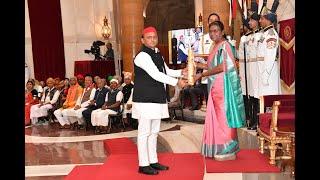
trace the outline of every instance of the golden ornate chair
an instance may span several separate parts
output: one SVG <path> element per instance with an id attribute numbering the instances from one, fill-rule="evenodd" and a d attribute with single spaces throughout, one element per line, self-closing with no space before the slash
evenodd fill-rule
<path id="1" fill-rule="evenodd" d="M 259 140 L 260 147 L 259 149 L 260 153 L 264 153 L 264 150 L 267 149 L 270 151 L 270 159 L 269 163 L 275 166 L 276 160 L 287 159 L 294 159 L 294 151 L 292 151 L 294 141 L 295 123 L 295 99 L 294 95 L 273 95 L 271 96 L 264 96 L 260 98 L 260 103 L 259 124 L 257 129 Z M 271 112 L 267 110 L 271 108 Z M 272 107 L 270 105 L 272 101 Z"/>

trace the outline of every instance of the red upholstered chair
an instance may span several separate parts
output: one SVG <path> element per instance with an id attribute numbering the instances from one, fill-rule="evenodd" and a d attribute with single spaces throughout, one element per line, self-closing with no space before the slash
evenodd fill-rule
<path id="1" fill-rule="evenodd" d="M 270 159 L 269 163 L 273 165 L 276 164 L 275 160 L 288 159 L 294 158 L 294 154 L 292 148 L 294 142 L 295 124 L 295 95 L 271 95 L 269 96 L 264 96 L 260 98 L 260 105 L 259 124 L 257 130 L 259 138 L 260 147 L 259 150 L 262 153 L 264 153 L 265 148 L 270 150 Z M 265 111 L 271 108 L 271 112 L 267 112 Z"/>

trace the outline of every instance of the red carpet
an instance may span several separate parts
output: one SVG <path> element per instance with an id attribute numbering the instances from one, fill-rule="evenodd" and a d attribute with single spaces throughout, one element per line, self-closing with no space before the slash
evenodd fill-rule
<path id="1" fill-rule="evenodd" d="M 91 177 L 95 175 L 94 174 L 98 172 L 98 170 L 103 166 L 101 165 L 83 165 L 81 166 L 77 166 L 63 179 L 66 180 L 88 180 L 93 178 Z"/>
<path id="2" fill-rule="evenodd" d="M 157 180 L 202 180 L 203 178 L 204 170 L 202 157 L 196 153 L 177 154 L 169 153 L 158 153 L 159 162 L 160 162 L 169 166 L 171 168 L 167 171 L 161 171 L 158 175 L 154 176 L 146 175 L 138 173 L 138 159 L 136 154 L 131 154 L 111 155 L 107 161 L 95 175 L 95 180 L 128 180 L 126 179 L 135 180 L 150 180 L 148 179 Z"/>
<path id="3" fill-rule="evenodd" d="M 97 165 L 89 166 L 91 165 L 76 166 L 64 180 L 146 180 L 203 180 L 204 168 L 203 156 L 198 153 L 158 153 L 159 162 L 169 166 L 169 171 L 160 171 L 160 174 L 155 176 L 146 175 L 138 173 L 138 166 L 137 147 L 129 138 L 118 138 L 116 139 L 109 139 L 104 141 L 104 145 L 109 154 L 104 164 L 102 165 Z M 206 158 L 206 168 L 208 173 L 234 173 L 238 172 L 247 173 L 278 172 L 280 172 L 280 168 L 268 164 L 268 158 L 258 152 L 258 150 L 241 150 L 237 155 L 237 160 L 233 161 L 227 161 L 221 162 Z"/>
<path id="4" fill-rule="evenodd" d="M 104 147 L 108 155 L 113 154 L 137 154 L 137 146 L 133 141 L 128 138 L 117 138 L 113 139 L 110 139 L 104 140 Z"/>
<path id="5" fill-rule="evenodd" d="M 65 180 L 129 180 L 127 179 L 134 180 L 202 180 L 204 173 L 204 168 L 203 159 L 201 155 L 197 153 L 185 153 L 181 154 L 167 153 L 158 153 L 159 162 L 160 162 L 169 166 L 171 168 L 167 171 L 161 171 L 159 175 L 153 176 L 141 174 L 137 172 L 138 168 L 138 160 L 136 154 L 120 154 L 110 155 L 102 166 L 91 167 L 89 166 L 82 166 L 74 168 Z"/>
<path id="6" fill-rule="evenodd" d="M 268 161 L 269 161 L 268 157 L 265 156 L 261 154 L 258 150 L 254 149 L 242 149 L 237 155 L 237 159 L 234 161 L 222 161 L 224 162 L 214 160 L 209 158 L 206 158 L 206 164 L 207 172 L 210 173 L 235 173 L 239 172 L 246 173 L 256 173 L 273 172 L 277 173 L 281 171 L 278 167 L 270 165 Z"/>

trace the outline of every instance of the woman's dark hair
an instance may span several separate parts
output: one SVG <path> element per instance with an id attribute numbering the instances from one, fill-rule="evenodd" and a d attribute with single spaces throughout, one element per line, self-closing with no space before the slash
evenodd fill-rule
<path id="1" fill-rule="evenodd" d="M 215 26 L 214 25 L 219 27 L 219 28 L 222 32 L 224 30 L 224 26 L 222 22 L 220 21 L 215 21 L 209 24 L 209 28 L 210 30 L 211 26 Z"/>
<path id="2" fill-rule="evenodd" d="M 35 85 L 33 81 L 32 80 L 28 80 L 27 83 L 28 85 L 29 81 L 33 86 Z"/>
<path id="3" fill-rule="evenodd" d="M 220 21 L 220 16 L 216 13 L 211 13 L 208 17 L 208 23 L 210 18 L 210 17 L 214 15 L 215 16 L 217 16 L 219 21 Z"/>

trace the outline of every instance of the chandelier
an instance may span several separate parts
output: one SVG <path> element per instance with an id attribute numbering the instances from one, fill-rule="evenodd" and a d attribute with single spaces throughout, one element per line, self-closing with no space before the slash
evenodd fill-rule
<path id="1" fill-rule="evenodd" d="M 111 28 L 108 24 L 108 20 L 105 15 L 104 20 L 104 24 L 102 28 L 102 37 L 105 39 L 109 39 L 109 38 L 111 35 Z"/>

